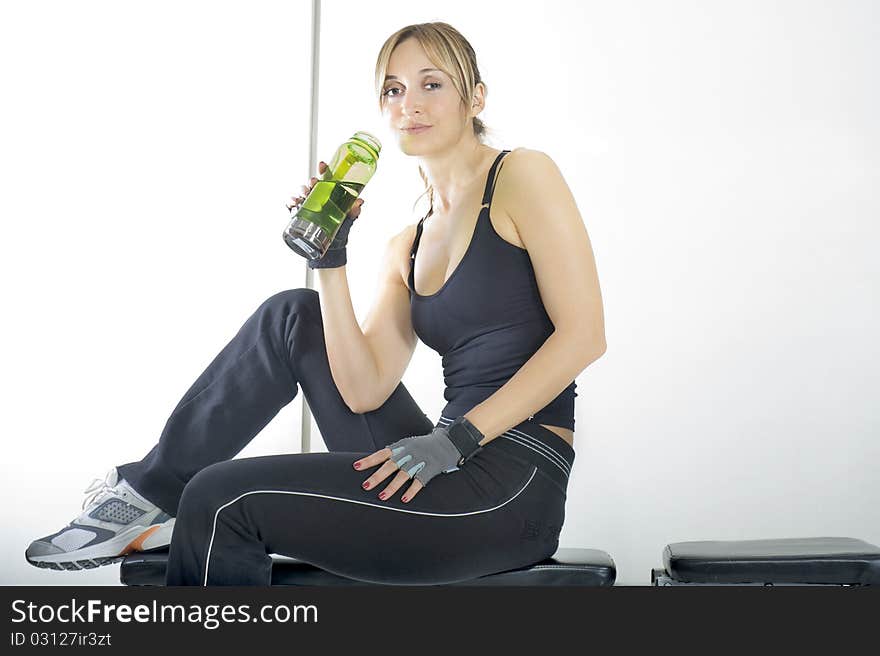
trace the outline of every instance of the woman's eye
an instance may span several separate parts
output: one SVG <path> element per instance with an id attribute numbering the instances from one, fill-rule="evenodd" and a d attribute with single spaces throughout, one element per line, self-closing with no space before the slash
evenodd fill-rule
<path id="1" fill-rule="evenodd" d="M 383 93 L 384 96 L 389 96 L 393 97 L 400 94 L 391 94 L 392 91 L 398 90 L 400 89 L 396 87 L 392 87 L 385 90 Z M 427 86 L 435 85 L 438 88 L 442 86 L 441 83 L 431 82 L 426 85 Z"/>

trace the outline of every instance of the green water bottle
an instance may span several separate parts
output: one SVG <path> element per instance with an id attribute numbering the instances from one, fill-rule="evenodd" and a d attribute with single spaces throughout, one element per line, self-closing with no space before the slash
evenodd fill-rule
<path id="1" fill-rule="evenodd" d="M 376 171 L 381 144 L 376 137 L 364 131 L 358 131 L 337 149 L 324 172 L 296 211 L 283 233 L 283 239 L 290 248 L 307 259 L 317 259 L 323 257 L 333 240 L 340 226 L 367 183 Z"/>

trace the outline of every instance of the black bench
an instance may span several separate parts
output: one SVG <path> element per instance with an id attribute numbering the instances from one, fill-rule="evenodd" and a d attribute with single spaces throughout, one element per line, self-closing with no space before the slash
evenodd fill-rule
<path id="1" fill-rule="evenodd" d="M 559 548 L 552 557 L 526 567 L 485 576 L 448 585 L 495 586 L 574 586 L 607 587 L 613 586 L 616 576 L 616 568 L 609 554 L 601 550 L 572 548 Z M 335 575 L 309 563 L 273 553 L 272 586 L 374 585 L 368 583 Z M 167 561 L 169 550 L 167 546 L 156 550 L 128 554 L 122 561 L 120 568 L 120 580 L 126 586 L 164 586 Z"/>
<path id="2" fill-rule="evenodd" d="M 880 548 L 863 540 L 844 537 L 806 537 L 796 538 L 721 541 L 695 541 L 670 543 L 663 550 L 663 568 L 654 568 L 651 573 L 652 586 L 682 585 L 760 585 L 764 586 L 805 585 L 859 586 L 880 584 Z"/>

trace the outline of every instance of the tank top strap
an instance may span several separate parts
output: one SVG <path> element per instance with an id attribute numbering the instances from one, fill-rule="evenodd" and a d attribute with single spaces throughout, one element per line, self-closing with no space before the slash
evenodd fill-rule
<path id="1" fill-rule="evenodd" d="M 495 183 L 497 178 L 496 171 L 505 155 L 512 151 L 508 150 L 503 150 L 496 158 L 490 170 L 487 181 L 482 200 L 481 206 L 491 205 L 491 201 L 494 191 Z"/>
<path id="2" fill-rule="evenodd" d="M 410 253 L 409 267 L 408 282 L 410 294 L 412 294 L 414 287 L 414 262 L 422 233 L 424 220 L 429 217 L 427 215 L 418 222 L 416 235 L 413 241 Z"/>

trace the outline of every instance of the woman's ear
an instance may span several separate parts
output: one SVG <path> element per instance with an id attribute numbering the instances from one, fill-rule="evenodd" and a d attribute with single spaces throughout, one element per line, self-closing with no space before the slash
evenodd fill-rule
<path id="1" fill-rule="evenodd" d="M 473 116 L 477 116 L 484 108 L 485 104 L 485 85 L 481 82 L 475 86 L 473 99 L 471 109 L 473 113 Z"/>

